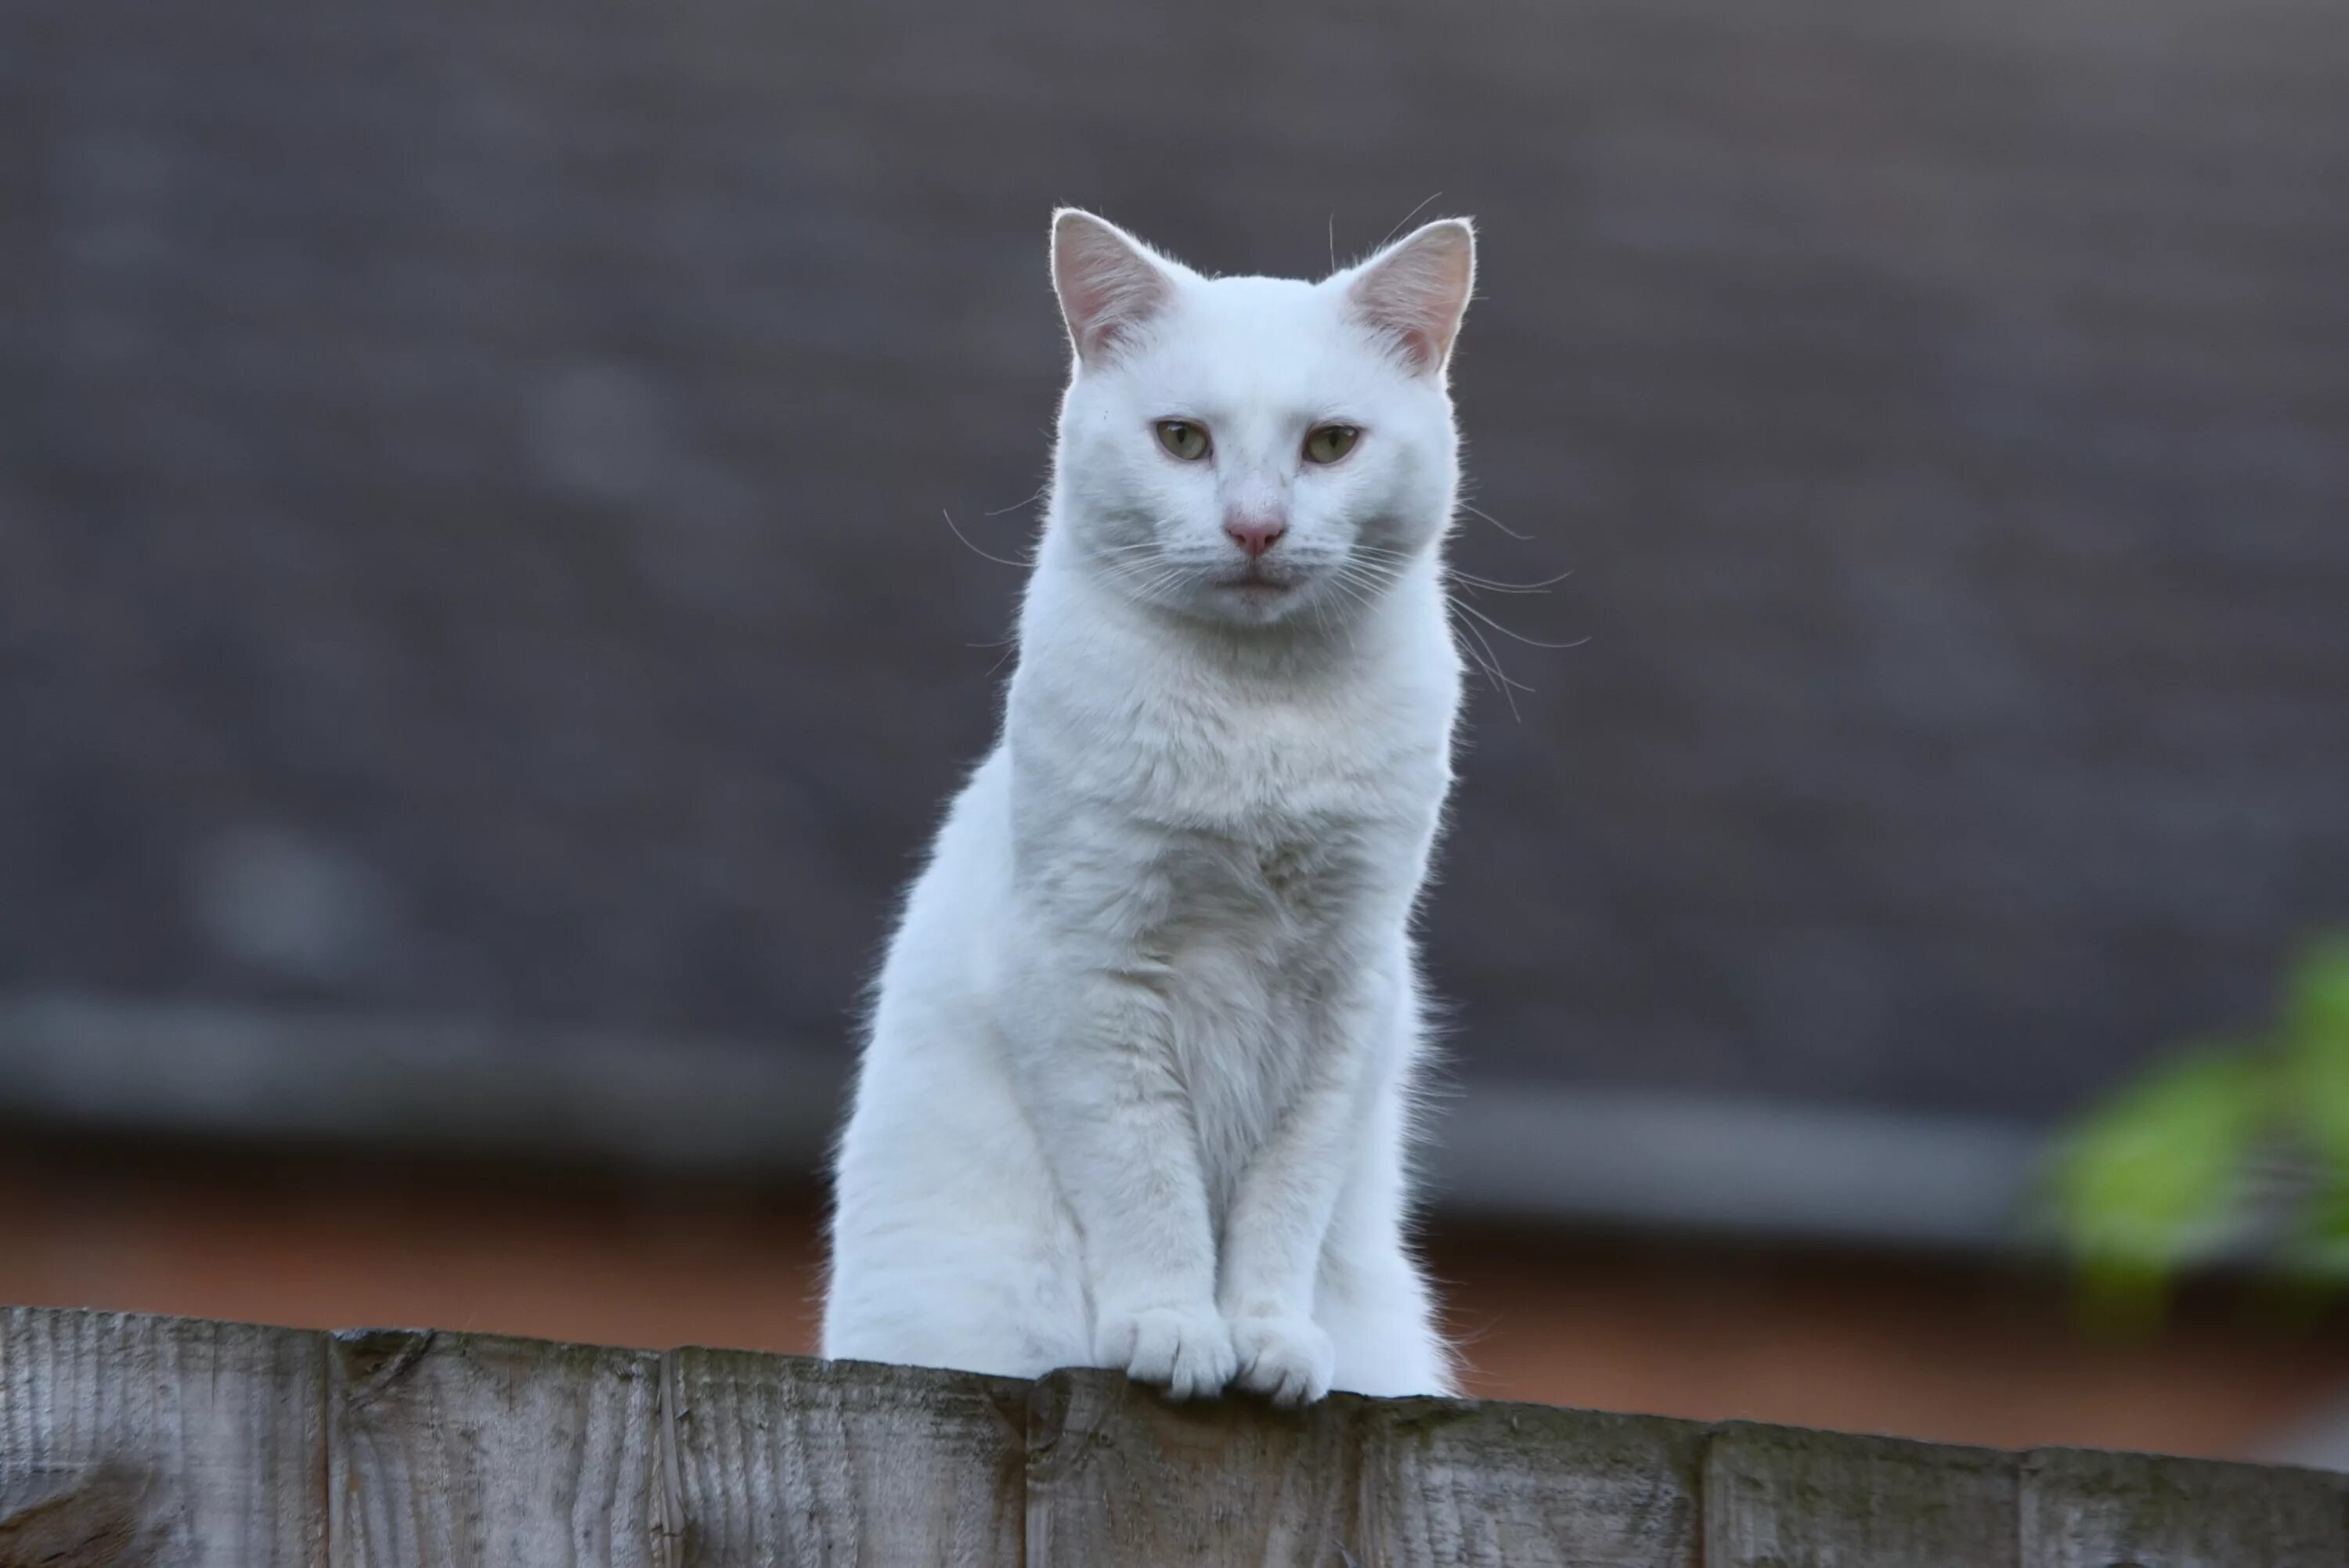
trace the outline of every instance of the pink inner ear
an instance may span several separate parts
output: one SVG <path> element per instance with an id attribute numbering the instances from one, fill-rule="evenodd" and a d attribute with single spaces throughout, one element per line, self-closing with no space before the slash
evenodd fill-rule
<path id="1" fill-rule="evenodd" d="M 1055 230 L 1053 263 L 1056 289 L 1081 357 L 1092 363 L 1124 341 L 1161 309 L 1172 293 L 1168 278 L 1159 266 L 1111 225 L 1082 213 L 1065 215 Z"/>
<path id="2" fill-rule="evenodd" d="M 1442 367 L 1447 358 L 1473 286 L 1474 263 L 1473 241 L 1464 224 L 1442 222 L 1421 230 L 1371 263 L 1352 284 L 1348 295 L 1361 320 L 1394 338 L 1415 370 L 1428 374 Z"/>

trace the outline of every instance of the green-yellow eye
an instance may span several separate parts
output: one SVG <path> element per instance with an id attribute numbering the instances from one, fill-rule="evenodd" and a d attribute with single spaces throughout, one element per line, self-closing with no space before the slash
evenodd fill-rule
<path id="1" fill-rule="evenodd" d="M 1318 464 L 1334 463 L 1347 456 L 1355 446 L 1361 434 L 1359 428 L 1339 424 L 1317 426 L 1308 433 L 1303 453 L 1309 461 Z"/>
<path id="2" fill-rule="evenodd" d="M 1160 444 L 1171 455 L 1183 461 L 1195 461 L 1206 457 L 1209 449 L 1208 435 L 1203 427 L 1186 420 L 1165 419 L 1156 422 L 1155 430 Z"/>

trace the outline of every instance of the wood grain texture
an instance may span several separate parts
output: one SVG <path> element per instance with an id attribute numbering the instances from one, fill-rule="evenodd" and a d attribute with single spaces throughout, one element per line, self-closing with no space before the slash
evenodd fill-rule
<path id="1" fill-rule="evenodd" d="M 297 1331 L 118 1314 L 0 1308 L 0 1568 L 96 1568 L 101 1564 L 171 1563 L 176 1568 L 312 1568 L 325 1557 L 324 1336 Z"/>
<path id="2" fill-rule="evenodd" d="M 2349 1476 L 2082 1450 L 2053 1449 L 2033 1452 L 2023 1460 L 2021 1507 L 2023 1568 L 2108 1568 L 2129 1563 L 2153 1568 L 2341 1568 L 2349 1563 Z"/>
<path id="3" fill-rule="evenodd" d="M 330 1563 L 343 1568 L 666 1568 L 671 1553 L 657 1505 L 659 1357 L 650 1353 L 419 1331 L 363 1331 L 335 1336 L 330 1354 Z"/>
<path id="4" fill-rule="evenodd" d="M 1705 1563 L 1708 1568 L 2017 1568 L 2017 1464 L 2013 1456 L 1994 1451 L 1737 1424 L 1715 1431 L 1705 1462 Z"/>
<path id="5" fill-rule="evenodd" d="M 1018 1568 L 1023 1557 L 1026 1383 L 969 1375 L 691 1348 L 674 1354 L 667 1367 L 683 1568 L 809 1568 L 817 1564 L 936 1564 L 942 1568 Z"/>
<path id="6" fill-rule="evenodd" d="M 1295 1414 L 1237 1399 L 1176 1407 L 1109 1372 L 1063 1372 L 1037 1382 L 705 1349 L 654 1354 L 416 1330 L 336 1335 L 77 1311 L 0 1308 L 0 1568 L 785 1568 L 915 1564 L 950 1568 L 2349 1568 L 2349 1476 L 2066 1449 L 2021 1455 L 1751 1425 L 1724 1427 L 1525 1406 L 1340 1398 Z"/>
<path id="7" fill-rule="evenodd" d="M 1422 1564 L 1509 1564 L 1513 1568 L 1694 1568 L 1698 1539 L 1696 1492 L 1700 1429 L 1686 1423 L 1516 1406 L 1433 1400 L 1367 1401 L 1341 1395 L 1305 1413 L 1280 1413 L 1241 1400 L 1175 1407 L 1107 1373 L 1058 1373 L 1035 1386 L 1029 1418 L 1028 1522 L 1030 1568 L 1250 1564 L 1402 1568 Z"/>

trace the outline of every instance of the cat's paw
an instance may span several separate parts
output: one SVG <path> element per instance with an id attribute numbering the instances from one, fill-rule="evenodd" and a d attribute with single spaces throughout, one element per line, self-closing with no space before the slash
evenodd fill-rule
<path id="1" fill-rule="evenodd" d="M 1240 1316 L 1233 1320 L 1232 1329 L 1238 1363 L 1237 1380 L 1242 1388 L 1268 1397 L 1277 1406 L 1292 1407 L 1317 1402 L 1329 1394 L 1335 1369 L 1335 1352 L 1331 1337 L 1308 1317 L 1299 1315 Z"/>
<path id="2" fill-rule="evenodd" d="M 1163 1387 L 1170 1398 L 1179 1400 L 1220 1394 L 1230 1382 L 1238 1366 L 1231 1331 L 1226 1320 L 1210 1306 L 1195 1309 L 1160 1307 L 1102 1313 L 1096 1334 L 1096 1352 L 1102 1365 L 1123 1369 L 1132 1379 Z"/>

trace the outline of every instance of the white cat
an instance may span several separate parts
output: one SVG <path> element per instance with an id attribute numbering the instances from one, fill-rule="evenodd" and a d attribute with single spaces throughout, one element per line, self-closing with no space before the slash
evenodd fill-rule
<path id="1" fill-rule="evenodd" d="M 1406 1238 L 1407 1142 L 1425 1027 L 1409 930 L 1446 794 L 1462 670 L 1446 623 L 1440 548 L 1454 514 L 1459 453 L 1445 368 L 1474 279 L 1470 224 L 1439 221 L 1326 281 L 1203 277 L 1086 212 L 1061 211 L 1052 225 L 1052 273 L 1074 349 L 1046 521 L 1025 597 L 1001 741 L 954 803 L 888 952 L 839 1160 L 823 1354 L 1033 1377 L 1064 1365 L 1118 1367 L 1181 1398 L 1238 1387 L 1295 1405 L 1338 1387 L 1386 1395 L 1451 1392 L 1454 1365 Z"/>

